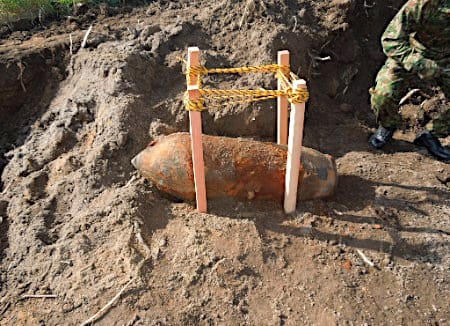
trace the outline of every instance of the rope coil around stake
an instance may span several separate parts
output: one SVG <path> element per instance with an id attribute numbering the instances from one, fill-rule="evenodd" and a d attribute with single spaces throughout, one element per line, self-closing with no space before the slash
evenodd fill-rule
<path id="1" fill-rule="evenodd" d="M 184 104 L 187 110 L 192 111 L 201 111 L 205 110 L 205 102 L 208 101 L 208 106 L 214 108 L 219 108 L 223 106 L 230 105 L 255 102 L 264 100 L 273 99 L 283 96 L 287 97 L 290 103 L 306 103 L 309 97 L 309 93 L 306 88 L 302 88 L 294 90 L 291 81 L 299 79 L 296 75 L 291 72 L 289 65 L 269 64 L 271 65 L 254 66 L 227 68 L 216 68 L 208 69 L 203 66 L 187 67 L 186 75 L 188 86 L 190 83 L 191 78 L 197 78 L 197 82 L 198 90 L 201 96 L 200 98 L 193 100 L 189 98 L 188 92 L 185 92 L 184 99 Z M 232 74 L 257 73 L 274 73 L 276 78 L 280 80 L 283 90 L 249 89 L 229 89 L 225 90 L 213 89 L 202 89 L 202 77 L 209 74 Z M 220 101 L 220 103 L 211 103 Z"/>

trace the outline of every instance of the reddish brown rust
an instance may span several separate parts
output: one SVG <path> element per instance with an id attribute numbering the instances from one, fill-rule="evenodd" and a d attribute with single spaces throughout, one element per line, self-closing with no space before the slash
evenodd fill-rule
<path id="1" fill-rule="evenodd" d="M 203 135 L 204 156 L 207 193 L 207 198 L 236 197 L 240 199 L 275 200 L 279 202 L 283 201 L 286 163 L 286 146 L 237 138 L 231 138 Z M 181 199 L 194 201 L 195 197 L 189 133 L 175 133 L 153 142 L 133 159 L 132 163 L 139 170 L 142 175 L 150 180 L 161 190 Z M 337 175 L 335 163 L 333 157 L 303 146 L 300 171 L 298 198 L 302 200 L 332 196 L 337 184 Z"/>

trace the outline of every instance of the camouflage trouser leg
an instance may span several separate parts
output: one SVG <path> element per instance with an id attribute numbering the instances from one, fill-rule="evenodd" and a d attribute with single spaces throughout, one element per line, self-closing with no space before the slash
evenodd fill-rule
<path id="1" fill-rule="evenodd" d="M 378 123 L 385 127 L 396 127 L 401 123 L 402 118 L 399 112 L 399 102 L 407 89 L 408 82 L 413 75 L 407 71 L 393 59 L 388 58 L 384 65 L 378 73 L 376 79 L 376 86 L 370 89 L 371 99 L 371 106 L 374 111 Z"/>
<path id="2" fill-rule="evenodd" d="M 450 133 L 450 107 L 446 112 L 442 114 L 437 118 L 432 120 L 426 124 L 425 128 L 429 131 L 435 136 L 440 138 L 441 137 L 447 137 Z"/>
<path id="3" fill-rule="evenodd" d="M 430 132 L 437 137 L 446 137 L 450 135 L 450 106 L 446 111 L 441 114 L 436 118 L 427 123 L 425 127 Z M 446 74 L 440 77 L 439 83 L 447 98 L 450 99 L 450 74 Z"/>
<path id="4" fill-rule="evenodd" d="M 399 112 L 399 102 L 406 92 L 409 82 L 412 78 L 413 74 L 407 71 L 393 59 L 388 58 L 376 77 L 376 83 L 375 87 L 370 89 L 371 99 L 371 106 L 375 113 L 378 123 L 385 127 L 396 127 L 401 123 L 402 118 Z M 450 134 L 450 109 L 429 122 L 425 128 L 437 137 L 445 137 Z M 446 74 L 439 79 L 439 83 L 448 98 L 450 95 L 450 75 Z"/>

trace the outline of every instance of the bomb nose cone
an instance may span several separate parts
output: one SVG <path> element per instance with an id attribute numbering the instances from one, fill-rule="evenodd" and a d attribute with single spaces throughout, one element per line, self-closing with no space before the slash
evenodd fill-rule
<path id="1" fill-rule="evenodd" d="M 138 160 L 139 154 L 137 155 L 131 160 L 131 164 L 137 169 L 138 169 Z"/>

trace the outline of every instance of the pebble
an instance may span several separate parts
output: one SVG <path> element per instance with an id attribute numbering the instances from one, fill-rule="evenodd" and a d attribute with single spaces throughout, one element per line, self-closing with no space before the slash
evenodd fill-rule
<path id="1" fill-rule="evenodd" d="M 64 303 L 62 307 L 62 312 L 66 313 L 72 311 L 74 309 L 74 305 L 71 303 Z"/>
<path id="2" fill-rule="evenodd" d="M 159 245 L 160 247 L 164 247 L 167 245 L 167 241 L 166 238 L 164 238 L 159 241 Z"/>

